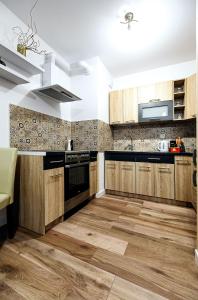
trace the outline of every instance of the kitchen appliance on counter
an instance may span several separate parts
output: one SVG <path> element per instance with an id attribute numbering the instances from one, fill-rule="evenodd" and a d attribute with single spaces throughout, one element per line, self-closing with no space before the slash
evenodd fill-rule
<path id="1" fill-rule="evenodd" d="M 156 100 L 151 100 L 150 102 L 146 103 L 142 103 L 138 105 L 138 121 L 141 122 L 163 121 L 173 120 L 173 101 L 171 100 L 164 101 Z"/>
<path id="2" fill-rule="evenodd" d="M 66 151 L 65 154 L 65 193 L 64 212 L 66 213 L 71 210 L 75 208 L 89 198 L 89 173 L 90 151 L 79 151 L 81 152 L 73 151 Z"/>
<path id="3" fill-rule="evenodd" d="M 161 152 L 168 152 L 169 148 L 169 141 L 163 140 L 159 142 L 158 146 L 158 150 Z"/>
<path id="4" fill-rule="evenodd" d="M 65 148 L 67 151 L 73 151 L 74 149 L 73 144 L 73 140 L 70 140 L 70 139 L 66 141 Z"/>

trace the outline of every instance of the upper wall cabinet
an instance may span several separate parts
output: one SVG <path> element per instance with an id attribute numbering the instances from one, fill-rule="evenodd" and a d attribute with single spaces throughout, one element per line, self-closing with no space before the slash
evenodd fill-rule
<path id="1" fill-rule="evenodd" d="M 110 93 L 110 124 L 120 124 L 133 123 L 138 121 L 138 117 L 137 98 L 137 90 L 136 88 L 132 88 L 130 89 L 122 90 L 118 91 L 114 91 Z"/>
<path id="2" fill-rule="evenodd" d="M 185 108 L 185 119 L 187 119 L 191 118 L 196 117 L 196 74 L 193 74 L 193 75 L 187 78 L 186 81 L 186 85 Z"/>
<path id="3" fill-rule="evenodd" d="M 162 101 L 165 100 L 172 100 L 173 98 L 173 81 L 164 81 L 166 82 L 161 82 L 149 85 L 138 87 L 138 103 L 146 103 L 150 101 L 151 100 L 155 100 L 157 99 Z"/>

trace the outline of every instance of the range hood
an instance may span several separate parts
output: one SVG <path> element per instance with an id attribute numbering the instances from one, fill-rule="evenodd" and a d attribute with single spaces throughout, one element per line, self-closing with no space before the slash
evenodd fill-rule
<path id="1" fill-rule="evenodd" d="M 43 87 L 33 91 L 33 92 L 50 97 L 50 98 L 60 102 L 70 102 L 79 100 L 83 100 L 82 99 L 75 95 L 70 92 L 61 86 L 57 84 L 55 85 L 51 85 Z"/>
<path id="2" fill-rule="evenodd" d="M 71 102 L 75 101 L 82 100 L 82 99 L 75 95 L 66 88 L 66 81 L 70 80 L 68 79 L 70 75 L 70 65 L 69 65 L 60 57 L 55 56 L 53 53 L 48 53 L 50 54 L 45 55 L 45 62 L 43 66 L 43 67 L 45 71 L 43 74 L 42 82 L 43 86 L 39 88 L 32 91 L 37 94 L 44 95 L 56 101 L 61 102 Z"/>

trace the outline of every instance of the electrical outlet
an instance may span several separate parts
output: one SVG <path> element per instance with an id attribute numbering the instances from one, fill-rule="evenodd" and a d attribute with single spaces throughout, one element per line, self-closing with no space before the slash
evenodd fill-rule
<path id="1" fill-rule="evenodd" d="M 166 135 L 163 133 L 160 134 L 160 139 L 165 139 Z"/>

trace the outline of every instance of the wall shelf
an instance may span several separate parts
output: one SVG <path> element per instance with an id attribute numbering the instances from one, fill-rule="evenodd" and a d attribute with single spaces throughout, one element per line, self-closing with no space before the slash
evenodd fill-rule
<path id="1" fill-rule="evenodd" d="M 7 62 L 9 62 L 14 65 L 28 73 L 28 74 L 33 75 L 40 74 L 44 72 L 44 69 L 34 64 L 27 58 L 21 54 L 16 51 L 14 51 L 10 49 L 6 46 L 2 44 L 0 44 L 0 55 L 2 58 L 2 60 L 4 60 Z"/>
<path id="2" fill-rule="evenodd" d="M 0 64 L 0 77 L 1 77 L 12 82 L 13 83 L 18 85 L 20 84 L 29 83 L 28 79 L 20 74 L 19 74 L 16 72 L 12 70 L 6 66 L 4 66 Z"/>

